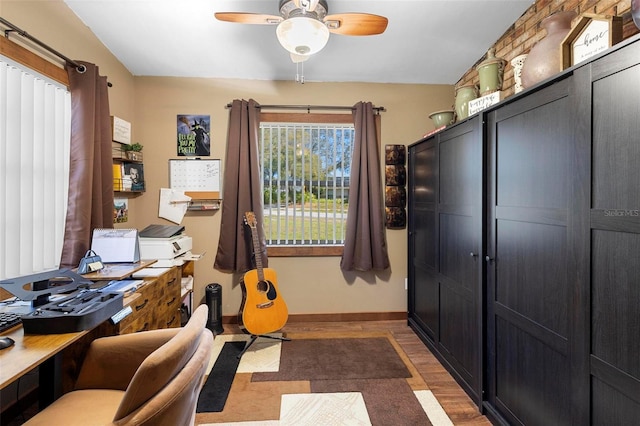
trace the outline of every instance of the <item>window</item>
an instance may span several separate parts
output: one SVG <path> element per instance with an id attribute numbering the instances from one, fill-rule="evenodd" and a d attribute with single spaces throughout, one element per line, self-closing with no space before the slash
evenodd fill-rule
<path id="1" fill-rule="evenodd" d="M 276 114 L 262 113 L 259 140 L 259 154 L 261 163 L 262 189 L 264 200 L 264 228 L 270 256 L 289 255 L 341 255 L 344 240 L 349 197 L 349 176 L 354 140 L 354 128 L 352 114 Z"/>
<path id="2" fill-rule="evenodd" d="M 68 195 L 71 107 L 70 93 L 66 88 L 13 61 L 0 57 L 0 160 L 0 279 L 6 279 L 59 268 L 63 244 Z"/>

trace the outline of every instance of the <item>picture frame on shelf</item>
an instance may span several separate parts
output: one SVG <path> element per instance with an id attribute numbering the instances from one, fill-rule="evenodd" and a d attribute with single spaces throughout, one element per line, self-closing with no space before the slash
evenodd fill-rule
<path id="1" fill-rule="evenodd" d="M 588 59 L 613 46 L 622 40 L 622 17 L 617 16 L 583 13 L 579 18 L 574 26 L 561 43 L 562 66 L 564 70 Z"/>
<path id="2" fill-rule="evenodd" d="M 131 123 L 128 122 L 116 116 L 111 116 L 111 120 L 112 140 L 123 144 L 129 144 L 131 140 Z"/>
<path id="3" fill-rule="evenodd" d="M 141 192 L 145 191 L 144 172 L 143 163 L 122 162 L 123 190 L 126 191 Z"/>

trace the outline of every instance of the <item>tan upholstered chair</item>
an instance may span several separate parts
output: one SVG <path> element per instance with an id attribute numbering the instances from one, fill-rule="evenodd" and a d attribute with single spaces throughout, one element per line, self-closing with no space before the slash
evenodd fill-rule
<path id="1" fill-rule="evenodd" d="M 208 309 L 206 305 L 200 305 L 183 328 L 157 330 L 97 339 L 91 345 L 82 366 L 74 391 L 64 395 L 28 421 L 27 425 L 89 426 L 94 425 L 155 425 L 170 426 L 193 425 L 198 396 L 201 389 L 213 346 L 213 335 L 206 327 Z"/>

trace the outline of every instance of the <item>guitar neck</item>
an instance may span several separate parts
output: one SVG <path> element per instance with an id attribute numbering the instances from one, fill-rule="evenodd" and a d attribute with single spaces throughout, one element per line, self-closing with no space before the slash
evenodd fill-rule
<path id="1" fill-rule="evenodd" d="M 262 252 L 258 235 L 257 228 L 254 226 L 251 227 L 253 245 L 254 247 L 254 254 L 258 278 L 261 282 L 265 280 L 262 261 Z"/>

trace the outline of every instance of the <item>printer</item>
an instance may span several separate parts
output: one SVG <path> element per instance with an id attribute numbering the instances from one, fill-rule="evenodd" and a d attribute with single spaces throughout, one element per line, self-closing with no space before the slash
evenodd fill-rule
<path id="1" fill-rule="evenodd" d="M 140 253 L 142 259 L 155 259 L 158 261 L 151 266 L 156 267 L 165 267 L 178 266 L 184 264 L 184 257 L 190 254 L 192 247 L 192 238 L 184 234 L 184 226 L 164 225 L 150 225 L 142 230 L 139 235 Z"/>

